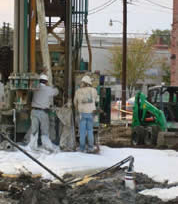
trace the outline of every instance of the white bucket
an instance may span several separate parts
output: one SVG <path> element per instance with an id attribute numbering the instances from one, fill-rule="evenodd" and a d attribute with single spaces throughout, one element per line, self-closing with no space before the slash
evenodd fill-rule
<path id="1" fill-rule="evenodd" d="M 129 171 L 126 171 L 125 180 L 125 187 L 131 189 L 131 190 L 135 190 L 136 185 L 135 182 L 133 174 L 133 171 L 127 172 Z"/>

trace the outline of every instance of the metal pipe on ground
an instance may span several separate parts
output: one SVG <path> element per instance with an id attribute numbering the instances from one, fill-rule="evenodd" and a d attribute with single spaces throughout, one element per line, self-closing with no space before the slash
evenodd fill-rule
<path id="1" fill-rule="evenodd" d="M 10 139 L 6 136 L 5 137 L 4 133 L 0 133 L 0 136 L 5 140 L 6 140 L 12 145 L 22 152 L 31 159 L 43 168 L 49 173 L 55 177 L 57 179 L 64 184 L 66 184 L 66 182 L 56 174 L 50 170 L 50 169 L 45 166 L 40 162 L 28 153 L 23 149 L 20 147 Z"/>
<path id="2" fill-rule="evenodd" d="M 118 168 L 119 168 L 124 164 L 128 162 L 129 162 L 129 166 L 128 169 L 132 169 L 130 168 L 133 167 L 134 157 L 132 156 L 130 156 L 121 161 L 115 164 L 110 167 L 103 170 L 97 173 L 90 175 L 89 178 L 94 177 L 96 177 L 111 170 L 111 169 Z M 77 180 L 72 181 L 74 180 L 68 182 L 69 185 L 74 184 L 82 181 L 85 177 Z"/>

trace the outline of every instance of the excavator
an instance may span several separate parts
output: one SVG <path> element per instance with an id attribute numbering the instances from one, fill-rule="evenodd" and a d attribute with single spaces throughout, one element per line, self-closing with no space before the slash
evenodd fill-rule
<path id="1" fill-rule="evenodd" d="M 133 109 L 132 130 L 132 144 L 136 146 L 140 145 L 153 146 L 162 147 L 166 147 L 171 148 L 178 144 L 178 86 L 169 86 L 162 85 L 149 88 L 147 98 L 142 92 L 138 92 L 135 97 L 135 101 Z"/>

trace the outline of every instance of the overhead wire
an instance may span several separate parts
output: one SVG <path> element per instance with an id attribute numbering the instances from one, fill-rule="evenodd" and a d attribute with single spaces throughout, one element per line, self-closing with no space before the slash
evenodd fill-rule
<path id="1" fill-rule="evenodd" d="M 91 15 L 97 13 L 102 10 L 103 10 L 111 5 L 117 1 L 118 0 L 108 0 L 110 1 L 106 2 L 103 4 L 90 10 L 89 11 L 89 15 Z M 129 3 L 129 2 L 127 3 L 133 5 L 133 3 Z"/>
<path id="2" fill-rule="evenodd" d="M 90 10 L 89 11 L 89 15 L 92 15 L 97 13 L 103 10 L 111 5 L 117 1 L 118 0 L 110 0 L 106 2 L 105 3 L 100 5 L 101 6 L 98 6 Z M 167 6 L 157 3 L 153 2 L 149 0 L 144 0 L 147 2 L 151 4 L 155 5 L 164 9 L 166 9 L 173 10 L 173 9 Z M 131 5 L 135 6 L 139 6 L 139 5 L 131 3 Z M 165 12 L 160 10 L 159 10 L 159 12 Z"/>
<path id="3" fill-rule="evenodd" d="M 103 10 L 111 5 L 117 1 L 118 0 L 114 0 L 112 1 L 99 9 L 95 10 L 97 11 L 89 12 L 88 16 L 89 15 L 95 14 Z"/>
<path id="4" fill-rule="evenodd" d="M 154 2 L 150 0 L 143 0 L 145 1 L 157 6 L 158 6 L 165 9 L 173 10 L 174 9 L 167 6 Z"/>
<path id="5" fill-rule="evenodd" d="M 89 12 L 93 12 L 93 11 L 101 8 L 109 3 L 110 3 L 114 0 L 110 0 L 96 7 L 91 9 L 90 11 L 89 9 Z"/>
<path id="6" fill-rule="evenodd" d="M 146 5 L 145 3 L 144 5 L 140 4 L 133 4 L 133 6 L 137 6 L 138 8 L 138 6 L 143 8 L 143 7 L 152 11 L 160 12 L 168 14 L 172 14 L 173 13 L 168 11 L 162 10 L 160 10 L 156 8 L 152 8 L 154 7 L 152 5 L 148 4 Z M 140 3 L 142 2 L 138 2 L 136 3 Z M 151 6 L 151 8 L 149 7 Z"/>

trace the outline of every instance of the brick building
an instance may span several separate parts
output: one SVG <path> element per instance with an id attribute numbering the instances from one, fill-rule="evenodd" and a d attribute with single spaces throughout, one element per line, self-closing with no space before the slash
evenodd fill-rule
<path id="1" fill-rule="evenodd" d="M 171 48 L 171 85 L 175 85 L 178 86 L 178 0 L 174 0 L 173 3 L 173 18 L 172 31 Z"/>

